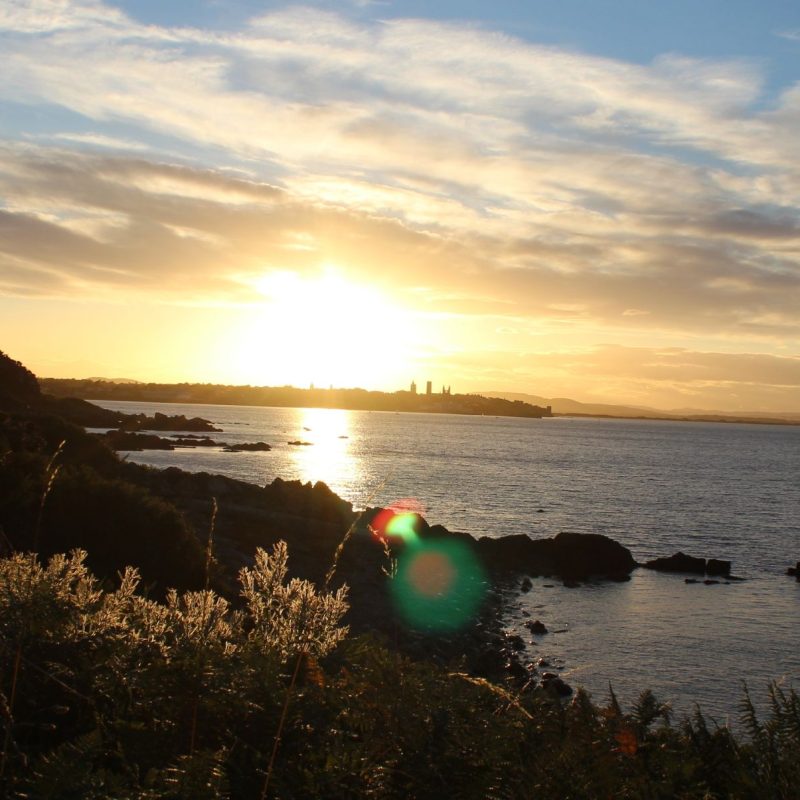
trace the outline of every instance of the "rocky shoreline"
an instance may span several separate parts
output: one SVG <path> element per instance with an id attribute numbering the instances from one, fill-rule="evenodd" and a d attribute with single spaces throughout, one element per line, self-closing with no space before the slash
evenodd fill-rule
<path id="1" fill-rule="evenodd" d="M 45 554 L 75 547 L 102 547 L 103 577 L 111 578 L 129 563 L 140 568 L 144 578 L 158 592 L 165 592 L 167 580 L 190 588 L 202 586 L 203 552 L 211 529 L 213 552 L 211 585 L 232 602 L 237 602 L 236 576 L 240 568 L 251 564 L 256 547 L 270 549 L 280 540 L 288 543 L 290 574 L 331 589 L 348 583 L 350 608 L 346 621 L 354 632 L 375 635 L 411 656 L 460 665 L 474 674 L 496 680 L 547 685 L 562 695 L 569 690 L 545 664 L 523 663 L 524 642 L 504 629 L 504 608 L 510 599 L 529 589 L 531 577 L 549 576 L 572 588 L 594 580 L 626 581 L 639 566 L 691 576 L 708 575 L 704 583 L 735 580 L 729 560 L 697 558 L 680 553 L 639 565 L 625 546 L 603 535 L 563 532 L 552 538 L 534 539 L 526 535 L 477 538 L 436 525 L 405 509 L 368 509 L 360 513 L 325 485 L 277 479 L 262 487 L 218 475 L 185 472 L 175 467 L 159 470 L 120 460 L 108 447 L 146 442 L 168 449 L 178 446 L 219 446 L 223 444 L 200 434 L 216 430 L 209 421 L 196 418 L 118 414 L 79 400 L 47 398 L 23 373 L 20 383 L 24 391 L 0 401 L 0 444 L 8 454 L 3 468 L 20 489 L 0 510 L 0 524 L 11 547 L 29 550 L 39 508 L 54 451 L 63 470 L 42 517 L 38 547 Z M 473 564 L 462 594 L 454 596 L 453 606 L 470 605 L 462 624 L 443 628 L 424 616 L 411 622 L 402 615 L 395 591 L 407 556 L 421 553 L 427 566 L 421 589 L 435 599 L 443 594 L 441 581 L 459 577 L 457 568 L 442 566 L 440 554 L 456 553 Z M 62 420 L 62 416 L 81 426 L 116 428 L 102 440 Z M 532 635 L 546 635 L 546 627 L 533 618 L 525 626 Z M 269 444 L 262 442 L 229 446 L 241 450 L 269 450 Z M 137 432 L 143 430 L 175 431 L 169 439 Z M 173 539 L 166 538 L 146 520 L 157 520 Z M 141 539 L 139 543 L 118 533 L 129 530 Z M 183 575 L 170 565 L 184 561 Z M 134 517 L 147 508 L 140 524 Z M 403 519 L 397 530 L 391 523 Z"/>

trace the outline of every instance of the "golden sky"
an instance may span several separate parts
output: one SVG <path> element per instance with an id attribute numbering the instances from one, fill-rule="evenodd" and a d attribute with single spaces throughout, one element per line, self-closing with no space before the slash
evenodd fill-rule
<path id="1" fill-rule="evenodd" d="M 743 36 L 704 54 L 697 40 L 654 41 L 646 54 L 584 41 L 561 20 L 557 33 L 524 20 L 424 17 L 401 4 L 328 3 L 316 8 L 263 3 L 235 17 L 192 18 L 191 5 L 179 3 L 186 18 L 160 19 L 149 2 L 105 3 L 94 0 L 17 0 L 0 6 L 0 41 L 4 77 L 0 84 L 0 348 L 41 375 L 282 385 L 337 385 L 393 390 L 430 379 L 459 391 L 511 391 L 603 402 L 732 410 L 800 410 L 800 82 L 778 55 L 800 59 L 800 34 L 748 23 L 765 41 L 763 56 L 744 52 Z"/>

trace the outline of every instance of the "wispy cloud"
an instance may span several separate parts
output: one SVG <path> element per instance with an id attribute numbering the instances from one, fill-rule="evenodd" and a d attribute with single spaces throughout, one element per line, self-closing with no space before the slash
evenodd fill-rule
<path id="1" fill-rule="evenodd" d="M 668 53 L 644 66 L 528 42 L 473 25 L 402 19 L 371 21 L 318 9 L 292 7 L 257 17 L 236 33 L 142 25 L 100 1 L 14 0 L 0 8 L 0 42 L 4 53 L 0 101 L 71 111 L 86 121 L 84 130 L 54 131 L 51 145 L 7 143 L 0 152 L 2 290 L 11 293 L 67 293 L 121 285 L 134 290 L 248 301 L 245 276 L 274 269 L 312 270 L 323 261 L 338 261 L 357 277 L 382 282 L 430 313 L 532 321 L 630 338 L 643 331 L 663 337 L 759 343 L 800 343 L 800 135 L 800 87 L 790 87 L 766 105 L 762 66 L 747 60 L 705 60 Z M 186 145 L 194 159 L 177 163 L 149 143 L 153 133 Z"/>

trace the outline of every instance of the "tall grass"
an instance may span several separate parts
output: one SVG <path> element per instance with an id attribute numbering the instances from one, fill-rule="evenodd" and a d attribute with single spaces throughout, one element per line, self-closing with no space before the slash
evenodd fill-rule
<path id="1" fill-rule="evenodd" d="M 10 694 L 7 702 L 4 696 L 0 701 L 0 710 L 2 710 L 5 723 L 2 752 L 0 756 L 0 786 L 5 774 L 9 747 L 11 743 L 11 737 L 20 669 L 22 663 L 24 642 L 31 620 L 26 614 L 23 622 L 18 631 L 12 673 Z M 64 448 L 66 441 L 62 440 L 57 447 L 44 470 L 44 484 L 40 497 L 32 539 L 34 554 L 38 549 L 44 508 L 60 469 L 60 465 L 56 465 L 57 460 Z M 33 576 L 33 568 L 28 575 Z M 32 553 L 31 560 L 35 559 Z"/>

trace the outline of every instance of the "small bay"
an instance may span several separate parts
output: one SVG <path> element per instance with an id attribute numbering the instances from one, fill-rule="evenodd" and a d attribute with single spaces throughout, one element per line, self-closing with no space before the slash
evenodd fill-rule
<path id="1" fill-rule="evenodd" d="M 357 508 L 413 497 L 426 509 L 427 520 L 480 537 L 523 533 L 539 539 L 566 530 L 606 534 L 628 547 L 639 562 L 681 550 L 692 555 L 728 559 L 744 581 L 711 585 L 685 583 L 682 576 L 636 570 L 628 583 L 599 583 L 569 589 L 557 581 L 537 577 L 530 592 L 517 594 L 508 609 L 508 626 L 525 639 L 530 660 L 545 659 L 573 685 L 584 685 L 598 701 L 606 698 L 609 683 L 628 704 L 645 687 L 672 703 L 678 714 L 690 713 L 695 702 L 720 722 L 735 716 L 745 680 L 761 706 L 770 680 L 800 683 L 800 657 L 797 632 L 800 621 L 800 584 L 783 573 L 800 558 L 800 427 L 577 418 L 529 419 L 330 410 L 95 401 L 101 406 L 132 412 L 181 414 L 205 417 L 224 431 L 213 436 L 229 443 L 267 441 L 272 451 L 227 453 L 217 449 L 150 451 L 125 455 L 138 463 L 223 474 L 262 485 L 276 478 L 323 481 Z M 523 625 L 530 618 L 540 618 L 552 632 L 532 638 Z"/>

